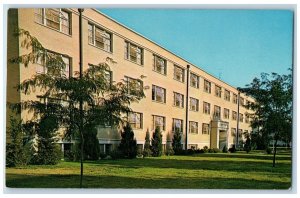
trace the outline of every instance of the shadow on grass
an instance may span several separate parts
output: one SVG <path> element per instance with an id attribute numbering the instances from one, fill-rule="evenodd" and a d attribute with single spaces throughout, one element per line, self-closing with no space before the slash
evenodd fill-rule
<path id="1" fill-rule="evenodd" d="M 273 160 L 273 155 L 271 154 L 251 154 L 233 153 L 227 154 L 221 153 L 217 153 L 209 154 L 211 153 L 206 153 L 204 154 L 196 154 L 193 156 L 198 157 L 216 157 L 231 158 L 235 158 L 250 159 L 267 160 Z M 276 160 L 290 160 L 291 158 L 291 156 L 287 154 L 286 155 L 282 155 L 276 156 Z"/>
<path id="2" fill-rule="evenodd" d="M 138 178 L 115 176 L 84 176 L 83 181 L 83 187 L 86 188 L 143 188 L 156 189 L 160 188 L 175 189 L 287 189 L 291 186 L 290 182 L 280 182 L 255 180 L 244 178 L 219 178 L 217 177 L 213 178 L 201 177 L 201 175 L 196 175 L 192 178 L 178 177 L 154 178 Z M 6 178 L 6 186 L 12 188 L 78 188 L 79 184 L 79 175 L 50 175 L 40 176 L 24 175 L 8 174 Z"/>
<path id="3" fill-rule="evenodd" d="M 200 170 L 227 171 L 242 172 L 268 172 L 273 174 L 278 172 L 278 174 L 283 173 L 291 174 L 291 163 L 277 163 L 275 168 L 272 167 L 272 161 L 266 162 L 231 161 L 213 160 L 206 160 L 199 158 L 199 160 L 190 160 L 153 158 L 145 158 L 143 159 L 139 159 L 125 160 L 127 159 L 119 160 L 104 160 L 96 162 L 85 162 L 90 164 L 101 165 L 117 166 L 120 168 L 126 168 L 130 169 L 141 168 L 170 168 L 177 169 Z"/>

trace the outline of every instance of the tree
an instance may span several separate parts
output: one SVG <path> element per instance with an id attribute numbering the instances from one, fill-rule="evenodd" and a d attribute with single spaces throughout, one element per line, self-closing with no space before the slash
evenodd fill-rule
<path id="1" fill-rule="evenodd" d="M 121 134 L 121 138 L 122 136 L 121 142 L 118 148 L 120 153 L 121 153 L 122 157 L 131 159 L 136 157 L 137 153 L 137 143 L 135 138 L 134 137 L 134 133 L 132 130 L 131 126 L 128 124 L 127 123 L 124 127 L 123 131 Z"/>
<path id="2" fill-rule="evenodd" d="M 26 165 L 31 162 L 32 155 L 31 150 L 32 152 L 32 145 L 31 140 L 32 139 L 25 137 L 30 135 L 25 133 L 28 131 L 26 129 L 26 125 L 22 123 L 22 120 L 18 120 L 14 117 L 10 117 L 10 126 L 8 130 L 8 134 L 10 135 L 10 140 L 11 141 L 6 144 L 6 166 L 11 167 Z"/>
<path id="3" fill-rule="evenodd" d="M 157 157 L 161 156 L 162 154 L 162 135 L 160 129 L 160 127 L 156 127 L 152 137 L 151 144 L 152 156 Z"/>
<path id="4" fill-rule="evenodd" d="M 150 142 L 150 134 L 148 129 L 147 128 L 146 134 L 144 148 L 143 155 L 144 157 L 148 157 L 152 155 L 151 147 Z"/>
<path id="5" fill-rule="evenodd" d="M 178 128 L 176 128 L 173 136 L 172 145 L 173 149 L 175 153 L 175 154 L 179 155 L 178 154 L 182 153 L 182 149 L 181 138 L 181 134 Z"/>
<path id="6" fill-rule="evenodd" d="M 167 137 L 166 150 L 165 154 L 169 156 L 170 155 L 174 155 L 174 151 L 172 145 L 172 141 L 169 133 L 168 132 Z"/>
<path id="7" fill-rule="evenodd" d="M 109 65 L 117 63 L 108 57 L 105 62 L 90 66 L 81 73 L 76 71 L 69 77 L 64 73 L 66 66 L 61 55 L 50 52 L 34 37 L 28 31 L 20 29 L 16 34 L 22 39 L 21 46 L 27 49 L 30 52 L 10 60 L 13 63 L 22 64 L 26 67 L 34 67 L 31 63 L 35 63 L 39 62 L 45 67 L 47 72 L 33 75 L 32 77 L 23 81 L 18 87 L 19 91 L 29 95 L 32 91 L 40 93 L 39 97 L 44 100 L 30 100 L 21 102 L 12 106 L 19 111 L 25 110 L 32 114 L 32 119 L 39 123 L 40 118 L 50 113 L 55 115 L 58 126 L 62 133 L 67 137 L 69 137 L 76 133 L 80 134 L 80 150 L 81 160 L 80 187 L 82 187 L 84 150 L 84 134 L 88 133 L 87 128 L 107 125 L 108 123 L 112 126 L 118 126 L 125 121 L 122 115 L 131 112 L 130 103 L 140 101 L 144 96 L 143 88 L 136 86 L 136 83 L 113 82 L 107 74 L 111 72 Z M 47 101 L 50 99 L 54 99 L 50 105 Z"/>
<path id="8" fill-rule="evenodd" d="M 97 136 L 97 129 L 92 125 L 90 126 L 86 126 L 85 130 L 84 131 L 84 138 L 85 142 L 84 147 L 84 155 L 85 159 L 90 160 L 98 160 L 100 155 L 100 151 L 99 142 Z"/>
<path id="9" fill-rule="evenodd" d="M 248 104 L 248 107 L 252 109 L 254 112 L 251 116 L 252 118 L 251 125 L 254 129 L 258 131 L 259 136 L 265 138 L 267 145 L 263 145 L 266 147 L 269 146 L 271 139 L 274 143 L 273 162 L 273 167 L 275 167 L 275 163 L 277 147 L 277 144 L 279 140 L 285 141 L 286 137 L 290 136 L 292 129 L 292 77 L 291 73 L 287 75 L 280 75 L 276 73 L 272 73 L 271 75 L 264 73 L 261 74 L 261 79 L 255 78 L 250 85 L 246 85 L 246 88 L 242 88 L 241 91 L 254 98 L 256 102 Z"/>
<path id="10" fill-rule="evenodd" d="M 244 133 L 244 135 L 246 140 L 244 145 L 244 149 L 248 154 L 251 150 L 251 141 L 249 132 L 248 132 Z"/>

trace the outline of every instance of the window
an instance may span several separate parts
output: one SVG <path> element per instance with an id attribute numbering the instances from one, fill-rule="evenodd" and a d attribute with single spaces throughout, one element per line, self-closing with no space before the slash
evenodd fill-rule
<path id="1" fill-rule="evenodd" d="M 184 106 L 184 95 L 174 92 L 174 106 L 183 108 Z"/>
<path id="2" fill-rule="evenodd" d="M 154 56 L 153 69 L 155 71 L 162 74 L 166 75 L 166 60 L 156 55 L 152 55 Z"/>
<path id="3" fill-rule="evenodd" d="M 210 114 L 210 103 L 204 102 L 203 103 L 203 113 L 206 114 Z"/>
<path id="4" fill-rule="evenodd" d="M 216 118 L 220 119 L 221 117 L 221 107 L 215 105 L 214 108 L 214 118 Z"/>
<path id="5" fill-rule="evenodd" d="M 155 101 L 163 103 L 166 103 L 166 90 L 163 88 L 153 85 L 152 88 L 152 100 Z"/>
<path id="6" fill-rule="evenodd" d="M 224 119 L 229 119 L 229 109 L 225 108 L 224 109 Z"/>
<path id="7" fill-rule="evenodd" d="M 237 104 L 237 95 L 233 93 L 233 103 L 236 104 Z"/>
<path id="8" fill-rule="evenodd" d="M 232 112 L 232 120 L 237 120 L 237 112 L 233 111 Z"/>
<path id="9" fill-rule="evenodd" d="M 104 78 L 106 79 L 107 83 L 112 84 L 112 79 L 113 81 L 112 76 L 112 71 L 108 70 L 105 70 L 104 73 Z M 92 67 L 97 67 L 97 65 L 94 65 L 89 63 L 88 65 L 91 67 L 94 66 Z"/>
<path id="10" fill-rule="evenodd" d="M 236 128 L 231 128 L 231 135 L 234 136 L 236 135 Z"/>
<path id="11" fill-rule="evenodd" d="M 244 106 L 244 98 L 242 97 L 240 97 L 240 105 L 243 106 Z"/>
<path id="12" fill-rule="evenodd" d="M 243 114 L 240 113 L 239 116 L 239 121 L 242 122 L 243 122 L 244 119 Z"/>
<path id="13" fill-rule="evenodd" d="M 126 41 L 125 42 L 125 59 L 129 60 L 140 65 L 143 65 L 143 49 L 133 44 Z"/>
<path id="14" fill-rule="evenodd" d="M 198 111 L 199 109 L 199 100 L 194 98 L 190 97 L 190 110 L 194 111 Z"/>
<path id="15" fill-rule="evenodd" d="M 36 62 L 36 73 L 41 74 L 45 74 L 48 72 L 49 66 L 50 68 L 52 63 L 53 65 L 53 59 L 56 59 L 61 58 L 61 59 L 64 63 L 65 64 L 65 68 L 61 70 L 61 74 L 66 76 L 68 79 L 70 76 L 70 57 L 65 56 L 54 52 L 47 51 L 45 57 L 40 57 Z"/>
<path id="16" fill-rule="evenodd" d="M 245 123 L 249 123 L 250 121 L 250 116 L 251 115 L 247 114 L 245 116 Z"/>
<path id="17" fill-rule="evenodd" d="M 103 29 L 98 27 L 93 24 L 88 23 L 88 43 L 92 45 L 100 48 L 108 52 L 112 52 L 112 34 Z"/>
<path id="18" fill-rule="evenodd" d="M 230 91 L 229 91 L 225 89 L 224 95 L 224 99 L 227 101 L 230 101 Z"/>
<path id="19" fill-rule="evenodd" d="M 181 134 L 183 131 L 183 120 L 179 119 L 177 119 L 173 118 L 172 129 L 173 133 L 174 132 L 178 130 Z"/>
<path id="20" fill-rule="evenodd" d="M 198 122 L 190 121 L 189 122 L 189 133 L 196 134 L 198 134 Z"/>
<path id="21" fill-rule="evenodd" d="M 221 97 L 222 88 L 219 86 L 215 85 L 215 96 L 219 97 L 220 99 Z"/>
<path id="22" fill-rule="evenodd" d="M 206 80 L 204 80 L 204 91 L 208 93 L 211 93 L 211 82 L 210 82 Z"/>
<path id="23" fill-rule="evenodd" d="M 244 130 L 240 129 L 238 131 L 238 136 L 240 139 L 241 141 L 243 131 Z"/>
<path id="24" fill-rule="evenodd" d="M 174 79 L 180 81 L 180 82 L 184 82 L 184 69 L 178 66 L 174 65 Z"/>
<path id="25" fill-rule="evenodd" d="M 199 76 L 193 73 L 191 73 L 190 76 L 190 86 L 195 88 L 199 88 Z"/>
<path id="26" fill-rule="evenodd" d="M 143 89 L 143 84 L 141 80 L 132 78 L 125 76 L 125 81 L 128 92 L 128 94 L 133 95 L 138 95 L 140 91 L 144 90 Z"/>
<path id="27" fill-rule="evenodd" d="M 202 134 L 208 134 L 209 136 L 209 124 L 205 123 L 203 123 L 202 126 Z"/>
<path id="28" fill-rule="evenodd" d="M 71 22 L 70 18 L 71 14 L 63 9 L 47 8 L 36 8 L 35 11 L 35 21 L 43 25 L 47 26 L 64 33 L 67 34 L 71 34 Z"/>
<path id="29" fill-rule="evenodd" d="M 142 129 L 143 127 L 142 128 L 143 115 L 142 113 L 132 112 L 131 111 L 128 115 L 128 122 L 132 128 L 133 129 Z"/>
<path id="30" fill-rule="evenodd" d="M 153 120 L 153 130 L 157 129 L 155 128 L 158 127 L 161 129 L 159 130 L 165 130 L 165 117 L 161 116 L 154 115 L 152 116 Z"/>

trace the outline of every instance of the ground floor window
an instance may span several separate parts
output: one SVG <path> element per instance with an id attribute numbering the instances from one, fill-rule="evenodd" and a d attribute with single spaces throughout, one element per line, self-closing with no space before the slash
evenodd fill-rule
<path id="1" fill-rule="evenodd" d="M 196 150 L 198 147 L 198 145 L 196 144 L 188 144 L 188 149 Z"/>

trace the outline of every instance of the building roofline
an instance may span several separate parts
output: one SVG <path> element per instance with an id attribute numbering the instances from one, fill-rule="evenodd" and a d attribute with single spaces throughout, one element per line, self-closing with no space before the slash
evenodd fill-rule
<path id="1" fill-rule="evenodd" d="M 114 19 L 107 15 L 101 12 L 95 8 L 91 8 L 91 9 L 99 14 L 100 14 L 109 19 L 128 30 L 134 33 L 150 42 L 158 46 L 164 50 L 181 59 L 189 64 L 194 67 L 198 69 L 212 77 L 221 82 L 237 90 L 237 87 L 235 87 L 231 85 L 224 81 L 217 78 L 213 75 L 202 69 L 184 58 L 167 49 L 159 44 L 155 42 L 143 35 L 130 28 Z"/>

